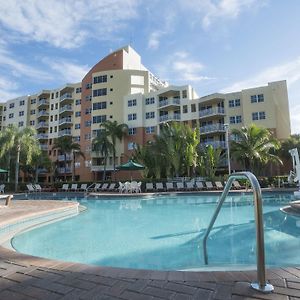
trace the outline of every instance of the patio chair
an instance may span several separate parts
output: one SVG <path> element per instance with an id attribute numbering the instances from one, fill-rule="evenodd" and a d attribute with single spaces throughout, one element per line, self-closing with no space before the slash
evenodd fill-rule
<path id="1" fill-rule="evenodd" d="M 69 184 L 63 184 L 63 185 L 61 189 L 61 190 L 66 192 L 69 191 Z"/>
<path id="2" fill-rule="evenodd" d="M 131 183 L 131 192 L 140 193 L 141 193 L 141 184 L 143 183 L 139 182 L 134 181 L 134 182 Z"/>
<path id="3" fill-rule="evenodd" d="M 101 188 L 98 189 L 101 191 L 106 191 L 108 188 L 108 183 L 104 183 L 101 187 Z"/>
<path id="4" fill-rule="evenodd" d="M 94 192 L 99 192 L 97 191 L 101 190 L 101 183 L 94 183 L 88 187 L 88 190 L 90 190 Z"/>
<path id="5" fill-rule="evenodd" d="M 111 183 L 107 189 L 107 191 L 111 191 L 111 192 L 115 190 L 116 188 L 116 183 Z"/>
<path id="6" fill-rule="evenodd" d="M 164 191 L 165 190 L 163 184 L 164 183 L 158 182 L 156 184 L 156 191 Z"/>
<path id="7" fill-rule="evenodd" d="M 3 184 L 1 184 L 0 187 L 0 193 L 3 193 L 4 194 L 5 185 Z"/>
<path id="8" fill-rule="evenodd" d="M 195 183 L 197 191 L 198 190 L 205 190 L 206 189 L 203 184 L 204 183 L 200 181 L 196 181 Z"/>
<path id="9" fill-rule="evenodd" d="M 131 194 L 132 190 L 132 183 L 127 181 L 127 182 L 124 183 L 125 189 L 125 193 L 126 193 L 130 192 Z"/>
<path id="10" fill-rule="evenodd" d="M 232 185 L 234 189 L 243 189 L 243 188 L 238 181 L 234 180 L 236 181 L 233 181 Z"/>
<path id="11" fill-rule="evenodd" d="M 78 189 L 78 190 L 83 191 L 85 191 L 86 193 L 87 189 L 87 184 L 81 184 L 81 185 Z"/>
<path id="12" fill-rule="evenodd" d="M 177 182 L 176 184 L 177 188 L 175 188 L 179 191 L 181 191 L 185 190 L 184 183 L 182 182 Z"/>
<path id="13" fill-rule="evenodd" d="M 190 181 L 191 182 L 186 182 L 186 190 L 194 190 L 194 183 Z"/>
<path id="14" fill-rule="evenodd" d="M 222 190 L 224 187 L 222 183 L 223 182 L 217 181 L 215 183 L 217 189 Z"/>
<path id="15" fill-rule="evenodd" d="M 153 183 L 146 183 L 146 190 L 144 191 L 148 192 L 149 191 L 153 191 L 154 189 Z"/>
<path id="16" fill-rule="evenodd" d="M 172 182 L 167 182 L 166 185 L 166 189 L 167 191 L 174 190 L 175 190 L 174 186 Z"/>
<path id="17" fill-rule="evenodd" d="M 73 191 L 77 191 L 78 185 L 76 184 L 72 184 L 70 190 Z"/>
<path id="18" fill-rule="evenodd" d="M 34 192 L 36 191 L 33 186 L 32 184 L 28 184 L 26 185 L 29 193 Z"/>
<path id="19" fill-rule="evenodd" d="M 42 188 L 40 184 L 37 184 L 33 185 L 33 186 L 35 190 L 35 191 L 40 192 L 42 191 Z"/>
<path id="20" fill-rule="evenodd" d="M 119 193 L 123 193 L 125 190 L 125 185 L 121 182 L 119 182 L 119 184 L 118 189 Z"/>
<path id="21" fill-rule="evenodd" d="M 212 190 L 216 189 L 215 188 L 212 183 L 213 182 L 207 181 L 206 180 L 205 184 L 207 188 L 207 189 Z"/>

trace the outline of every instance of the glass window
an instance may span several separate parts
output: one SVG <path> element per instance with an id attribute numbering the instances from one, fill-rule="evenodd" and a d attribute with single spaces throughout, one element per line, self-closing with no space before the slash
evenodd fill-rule
<path id="1" fill-rule="evenodd" d="M 34 110 L 30 110 L 30 115 L 34 115 L 35 114 L 35 110 L 33 109 Z"/>
<path id="2" fill-rule="evenodd" d="M 24 116 L 24 111 L 19 111 L 19 116 Z"/>
<path id="3" fill-rule="evenodd" d="M 86 108 L 85 111 L 85 115 L 87 115 L 91 114 L 92 108 Z"/>
<path id="4" fill-rule="evenodd" d="M 10 103 L 9 106 L 9 108 L 14 108 L 14 103 Z"/>
<path id="5" fill-rule="evenodd" d="M 132 113 L 134 114 L 128 114 L 128 121 L 135 120 L 136 120 L 136 116 L 137 118 L 136 113 Z"/>
<path id="6" fill-rule="evenodd" d="M 79 88 L 76 88 L 76 93 L 81 93 L 82 90 L 80 86 Z"/>
<path id="7" fill-rule="evenodd" d="M 19 106 L 23 106 L 25 104 L 25 100 L 21 100 L 19 103 Z M 23 126 L 23 125 L 22 124 L 22 126 Z"/>
<path id="8" fill-rule="evenodd" d="M 94 116 L 93 119 L 93 124 L 98 123 L 102 123 L 106 121 L 106 115 L 102 115 L 98 116 Z"/>
<path id="9" fill-rule="evenodd" d="M 33 120 L 31 120 L 30 123 L 31 126 L 34 126 L 35 125 L 35 121 Z"/>
<path id="10" fill-rule="evenodd" d="M 229 119 L 230 123 L 231 124 L 235 124 L 235 116 L 231 116 Z"/>
<path id="11" fill-rule="evenodd" d="M 257 95 L 251 95 L 251 103 L 257 103 Z"/>
<path id="12" fill-rule="evenodd" d="M 155 133 L 155 126 L 148 126 L 150 127 L 146 127 L 145 130 L 146 134 L 150 134 Z"/>
<path id="13" fill-rule="evenodd" d="M 136 99 L 131 99 L 133 100 L 128 100 L 128 107 L 136 106 L 137 104 L 137 103 Z"/>
<path id="14" fill-rule="evenodd" d="M 95 110 L 106 109 L 107 107 L 107 102 L 95 102 L 97 103 L 93 103 L 93 110 Z"/>
<path id="15" fill-rule="evenodd" d="M 129 128 L 128 130 L 128 134 L 131 135 L 135 135 L 137 131 L 137 129 L 135 128 Z"/>
<path id="16" fill-rule="evenodd" d="M 91 127 L 91 120 L 87 120 L 89 121 L 85 121 L 85 127 Z"/>
<path id="17" fill-rule="evenodd" d="M 229 107 L 234 107 L 235 105 L 234 104 L 234 100 L 229 100 Z"/>
<path id="18" fill-rule="evenodd" d="M 78 124 L 75 124 L 75 129 L 80 129 L 80 123 L 76 123 Z"/>
<path id="19" fill-rule="evenodd" d="M 76 99 L 75 102 L 76 105 L 80 105 L 81 103 L 81 99 Z"/>
<path id="20" fill-rule="evenodd" d="M 187 98 L 187 90 L 183 90 L 182 93 L 182 98 Z"/>
<path id="21" fill-rule="evenodd" d="M 102 88 L 102 89 L 93 90 L 93 97 L 102 96 L 107 95 L 107 90 L 106 88 Z"/>
<path id="22" fill-rule="evenodd" d="M 94 84 L 98 83 L 107 82 L 107 75 L 100 75 L 102 76 L 98 76 L 94 77 Z"/>
<path id="23" fill-rule="evenodd" d="M 155 118 L 155 112 L 147 112 L 146 115 L 146 119 L 151 119 Z"/>
<path id="24" fill-rule="evenodd" d="M 241 123 L 242 122 L 242 118 L 239 114 L 239 116 L 236 116 L 236 123 Z"/>
<path id="25" fill-rule="evenodd" d="M 191 112 L 196 112 L 196 104 L 191 104 Z"/>
<path id="26" fill-rule="evenodd" d="M 75 117 L 80 117 L 81 115 L 81 111 L 77 111 L 76 113 L 75 111 Z"/>
<path id="27" fill-rule="evenodd" d="M 187 113 L 188 111 L 188 106 L 187 105 L 183 105 L 183 113 Z"/>
<path id="28" fill-rule="evenodd" d="M 257 98 L 258 102 L 264 102 L 264 95 L 263 94 L 259 94 L 258 96 L 257 94 Z"/>
<path id="29" fill-rule="evenodd" d="M 252 113 L 252 120 L 258 120 L 258 114 L 259 113 L 256 112 Z"/>
<path id="30" fill-rule="evenodd" d="M 155 98 L 153 97 L 149 98 L 146 98 L 145 100 L 145 104 L 148 105 L 156 103 L 155 102 Z"/>
<path id="31" fill-rule="evenodd" d="M 36 103 L 36 99 L 31 99 L 31 104 L 35 104 Z"/>
<path id="32" fill-rule="evenodd" d="M 235 98 L 234 103 L 236 107 L 239 106 L 240 106 L 240 99 L 236 99 Z"/>
<path id="33" fill-rule="evenodd" d="M 259 119 L 266 119 L 265 112 L 259 112 Z"/>
<path id="34" fill-rule="evenodd" d="M 18 124 L 18 127 L 20 127 L 24 126 L 24 122 L 22 121 L 21 120 Z"/>

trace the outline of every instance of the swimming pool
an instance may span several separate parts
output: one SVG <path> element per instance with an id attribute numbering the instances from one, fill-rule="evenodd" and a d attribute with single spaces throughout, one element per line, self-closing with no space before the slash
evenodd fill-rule
<path id="1" fill-rule="evenodd" d="M 103 198 L 96 200 L 80 199 L 80 203 L 88 208 L 87 211 L 75 217 L 28 231 L 13 238 L 12 245 L 16 250 L 27 254 L 60 260 L 108 266 L 144 269 L 169 270 L 183 270 L 204 268 L 202 248 L 202 237 L 213 213 L 218 196 L 210 195 L 206 196 L 194 195 L 162 195 L 142 198 Z M 208 240 L 209 267 L 227 268 L 231 266 L 239 268 L 245 266 L 253 266 L 256 262 L 256 252 L 254 218 L 252 202 L 252 195 L 229 195 L 223 207 Z M 263 194 L 264 206 L 266 264 L 269 266 L 287 266 L 300 264 L 300 219 L 287 215 L 278 209 L 294 199 L 292 194 L 269 194 Z"/>

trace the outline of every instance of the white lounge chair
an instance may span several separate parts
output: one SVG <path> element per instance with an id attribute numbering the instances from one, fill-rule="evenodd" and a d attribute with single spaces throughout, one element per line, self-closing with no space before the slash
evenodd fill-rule
<path id="1" fill-rule="evenodd" d="M 204 190 L 205 188 L 203 184 L 204 183 L 200 181 L 196 181 L 195 185 L 196 185 L 197 190 Z"/>
<path id="2" fill-rule="evenodd" d="M 174 190 L 175 190 L 172 182 L 167 182 L 166 185 L 166 189 L 167 191 Z"/>
<path id="3" fill-rule="evenodd" d="M 151 191 L 153 191 L 154 190 L 153 183 L 146 183 L 146 192 Z"/>
<path id="4" fill-rule="evenodd" d="M 87 184 L 81 184 L 81 185 L 78 189 L 78 190 L 85 191 L 86 193 L 87 189 Z"/>
<path id="5" fill-rule="evenodd" d="M 62 188 L 61 189 L 61 190 L 67 192 L 65 191 L 69 191 L 69 184 L 63 184 Z"/>
<path id="6" fill-rule="evenodd" d="M 116 183 L 111 183 L 107 189 L 107 191 L 114 191 L 116 188 Z"/>
<path id="7" fill-rule="evenodd" d="M 186 189 L 189 190 L 193 190 L 194 188 L 194 183 L 192 182 L 186 182 Z"/>
<path id="8" fill-rule="evenodd" d="M 128 181 L 124 183 L 125 189 L 125 193 L 131 193 L 132 191 L 132 187 L 134 184 L 134 182 L 128 182 Z"/>
<path id="9" fill-rule="evenodd" d="M 134 181 L 131 183 L 131 192 L 140 193 L 141 193 L 141 184 L 143 183 Z"/>
<path id="10" fill-rule="evenodd" d="M 119 182 L 119 186 L 118 187 L 119 193 L 123 193 L 125 190 L 125 185 L 121 182 Z"/>
<path id="11" fill-rule="evenodd" d="M 73 191 L 77 191 L 78 185 L 76 184 L 72 184 L 70 190 Z"/>
<path id="12" fill-rule="evenodd" d="M 4 194 L 5 190 L 4 192 L 5 186 L 6 185 L 2 184 L 0 186 L 0 193 L 3 193 Z"/>
<path id="13" fill-rule="evenodd" d="M 26 185 L 29 193 L 31 192 L 35 192 L 36 191 L 33 186 L 32 184 L 28 184 Z"/>
<path id="14" fill-rule="evenodd" d="M 42 186 L 41 188 L 40 184 L 37 184 L 33 185 L 33 186 L 35 190 L 35 191 L 40 192 L 42 191 Z"/>
<path id="15" fill-rule="evenodd" d="M 221 183 L 223 182 L 217 181 L 216 180 L 215 184 L 218 190 L 219 188 L 220 190 L 224 188 L 223 184 Z"/>
<path id="16" fill-rule="evenodd" d="M 239 183 L 238 181 L 233 181 L 232 185 L 234 189 L 242 189 L 243 188 Z"/>
<path id="17" fill-rule="evenodd" d="M 213 182 L 207 181 L 206 180 L 205 184 L 207 188 L 208 189 L 212 190 L 215 189 L 212 183 Z"/>
<path id="18" fill-rule="evenodd" d="M 99 190 L 104 191 L 106 191 L 108 187 L 108 183 L 104 183 L 100 189 L 99 187 Z"/>
<path id="19" fill-rule="evenodd" d="M 163 183 L 159 182 L 157 182 L 156 185 L 156 191 L 164 191 Z"/>
<path id="20" fill-rule="evenodd" d="M 177 182 L 176 185 L 177 187 L 175 188 L 179 191 L 181 191 L 185 190 L 184 183 L 182 182 Z"/>

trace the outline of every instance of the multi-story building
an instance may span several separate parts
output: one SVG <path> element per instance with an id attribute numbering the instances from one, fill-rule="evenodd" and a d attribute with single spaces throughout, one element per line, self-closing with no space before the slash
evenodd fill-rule
<path id="1" fill-rule="evenodd" d="M 227 123 L 229 130 L 254 123 L 270 129 L 278 139 L 286 139 L 290 134 L 290 120 L 288 106 L 287 86 L 285 81 L 271 82 L 267 86 L 257 87 L 236 92 L 223 94 L 217 93 L 200 98 L 191 86 L 173 86 L 161 81 L 141 64 L 141 58 L 129 45 L 110 54 L 93 66 L 80 83 L 68 84 L 53 90 L 44 90 L 34 95 L 19 97 L 8 101 L 0 107 L 0 118 L 2 118 L 2 127 L 12 123 L 21 128 L 25 126 L 34 126 L 37 131 L 37 136 L 42 150 L 46 151 L 53 161 L 57 162 L 57 174 L 62 174 L 66 171 L 63 164 L 64 158 L 57 150 L 52 149 L 54 141 L 58 137 L 67 135 L 72 136 L 74 141 L 79 143 L 86 157 L 79 157 L 75 165 L 77 178 L 81 180 L 97 180 L 102 178 L 103 167 L 103 160 L 92 148 L 92 139 L 98 135 L 101 129 L 100 124 L 107 120 L 115 121 L 128 124 L 129 128 L 128 136 L 117 145 L 116 164 L 123 163 L 130 158 L 136 144 L 143 144 L 152 139 L 154 134 L 158 134 L 161 123 L 172 121 L 184 122 L 195 128 L 199 128 L 201 135 L 201 145 L 211 144 L 215 147 L 226 148 L 225 137 Z M 67 172 L 71 176 L 72 156 L 67 156 Z M 112 171 L 113 160 L 110 156 L 107 170 Z M 50 180 L 49 176 L 44 172 L 45 180 Z"/>

